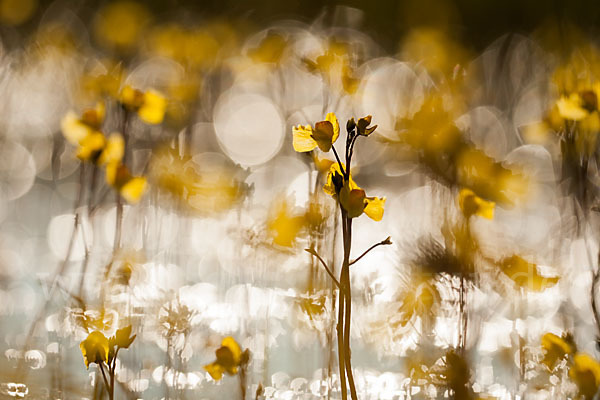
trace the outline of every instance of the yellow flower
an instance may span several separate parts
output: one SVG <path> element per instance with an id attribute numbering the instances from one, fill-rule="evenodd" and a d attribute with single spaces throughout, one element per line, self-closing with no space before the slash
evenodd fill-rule
<path id="1" fill-rule="evenodd" d="M 458 199 L 460 207 L 465 217 L 468 218 L 473 215 L 477 215 L 488 219 L 493 220 L 495 203 L 491 201 L 484 200 L 478 196 L 470 189 L 463 188 L 460 191 Z"/>
<path id="2" fill-rule="evenodd" d="M 566 119 L 571 120 L 578 121 L 583 119 L 587 116 L 588 112 L 582 107 L 582 100 L 578 93 L 573 93 L 568 96 L 563 96 L 556 102 L 560 116 Z"/>
<path id="3" fill-rule="evenodd" d="M 573 364 L 569 370 L 569 376 L 578 387 L 580 395 L 587 399 L 592 399 L 595 395 L 600 385 L 600 363 L 587 354 L 583 353 L 576 353 L 573 359 Z"/>
<path id="4" fill-rule="evenodd" d="M 121 161 L 124 155 L 125 145 L 123 136 L 119 133 L 113 132 L 107 138 L 103 149 L 97 161 L 98 165 L 103 165 L 117 163 Z"/>
<path id="5" fill-rule="evenodd" d="M 109 48 L 113 48 L 120 51 L 126 51 L 131 50 L 140 39 L 149 16 L 146 7 L 138 3 L 130 1 L 118 1 L 109 3 L 100 9 L 94 22 L 94 34 L 101 44 Z"/>
<path id="6" fill-rule="evenodd" d="M 136 337 L 136 335 L 131 336 L 132 326 L 130 325 L 123 328 L 117 330 L 114 336 L 109 339 L 109 344 L 111 348 L 116 346 L 120 348 L 129 348 L 129 347 Z"/>
<path id="7" fill-rule="evenodd" d="M 541 345 L 545 352 L 542 362 L 551 370 L 552 370 L 558 361 L 566 355 L 571 354 L 575 351 L 574 345 L 566 340 L 568 337 L 563 338 L 551 333 L 545 333 L 541 339 Z"/>
<path id="8" fill-rule="evenodd" d="M 113 162 L 106 166 L 106 179 L 107 183 L 117 190 L 118 190 L 121 196 L 129 203 L 133 204 L 138 202 L 147 189 L 147 182 L 146 177 L 132 176 L 127 167 L 117 162 Z"/>
<path id="9" fill-rule="evenodd" d="M 143 121 L 149 124 L 159 124 L 163 121 L 167 106 L 167 100 L 162 94 L 155 90 L 150 89 L 145 92 L 135 89 L 128 85 L 123 88 L 119 97 L 119 100 L 125 107 L 138 113 L 139 118 Z"/>
<path id="10" fill-rule="evenodd" d="M 94 160 L 101 152 L 105 145 L 106 141 L 105 137 L 102 133 L 97 131 L 91 132 L 85 137 L 79 141 L 79 147 L 77 151 L 77 157 L 83 161 Z"/>
<path id="11" fill-rule="evenodd" d="M 560 277 L 546 277 L 539 274 L 536 264 L 530 263 L 517 255 L 513 255 L 500 261 L 500 267 L 503 273 L 520 287 L 539 292 L 544 290 L 549 287 L 554 286 L 558 281 Z"/>
<path id="12" fill-rule="evenodd" d="M 293 247 L 297 237 L 305 225 L 305 218 L 301 215 L 294 215 L 289 212 L 290 207 L 286 200 L 278 202 L 280 203 L 276 206 L 276 211 L 267 223 L 267 230 L 274 243 L 280 246 L 287 247 Z"/>
<path id="13" fill-rule="evenodd" d="M 328 152 L 339 136 L 339 123 L 337 118 L 334 113 L 328 113 L 325 121 L 323 121 L 316 123 L 314 129 L 309 125 L 304 126 L 300 125 L 293 128 L 293 146 L 296 152 L 307 152 L 319 147 L 323 152 Z"/>
<path id="14" fill-rule="evenodd" d="M 338 198 L 341 206 L 346 210 L 350 218 L 355 218 L 364 213 L 372 219 L 379 222 L 383 217 L 384 209 L 386 198 L 372 197 L 367 197 L 364 190 L 359 187 L 353 180 L 350 173 L 347 183 L 343 176 L 342 171 L 339 163 L 335 163 L 331 165 L 327 178 L 327 182 L 324 186 L 325 193 Z"/>
<path id="15" fill-rule="evenodd" d="M 204 366 L 204 368 L 211 376 L 215 380 L 220 380 L 225 372 L 230 375 L 236 375 L 242 360 L 242 350 L 233 337 L 227 337 L 223 339 L 220 348 L 216 350 L 216 361 L 210 364 Z"/>
<path id="16" fill-rule="evenodd" d="M 73 145 L 79 145 L 81 141 L 91 134 L 98 131 L 104 119 L 105 113 L 104 104 L 100 102 L 92 109 L 84 110 L 80 118 L 74 111 L 70 111 L 61 119 L 61 129 L 64 137 Z"/>
<path id="17" fill-rule="evenodd" d="M 108 361 L 109 345 L 109 341 L 100 331 L 94 331 L 88 335 L 88 337 L 80 343 L 80 347 L 86 367 L 89 368 L 89 363 L 99 363 Z"/>

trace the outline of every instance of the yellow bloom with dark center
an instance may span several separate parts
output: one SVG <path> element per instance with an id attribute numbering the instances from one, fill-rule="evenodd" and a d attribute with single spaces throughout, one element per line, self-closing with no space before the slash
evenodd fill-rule
<path id="1" fill-rule="evenodd" d="M 384 209 L 386 198 L 372 197 L 368 197 L 363 189 L 360 188 L 353 180 L 350 173 L 348 181 L 345 180 L 339 163 L 335 163 L 331 165 L 327 178 L 327 181 L 323 188 L 326 193 L 339 199 L 340 205 L 347 211 L 349 218 L 356 218 L 364 213 L 372 219 L 379 222 L 383 217 Z"/>
<path id="2" fill-rule="evenodd" d="M 561 117 L 566 119 L 575 121 L 579 121 L 583 119 L 588 115 L 588 111 L 583 107 L 583 101 L 578 93 L 573 93 L 568 96 L 561 96 L 556 104 L 558 108 L 559 113 Z"/>
<path id="3" fill-rule="evenodd" d="M 100 331 L 94 331 L 88 335 L 88 337 L 80 343 L 80 347 L 86 367 L 89 368 L 89 363 L 99 363 L 108 361 L 109 347 L 109 341 Z"/>
<path id="4" fill-rule="evenodd" d="M 117 190 L 124 199 L 129 203 L 133 204 L 139 201 L 147 189 L 147 181 L 145 177 L 137 176 L 132 176 L 127 167 L 117 162 L 107 164 L 105 172 L 106 172 L 106 179 L 107 183 Z"/>
<path id="5" fill-rule="evenodd" d="M 154 89 L 150 89 L 145 92 L 143 92 L 128 85 L 123 88 L 119 97 L 119 101 L 127 108 L 136 112 L 141 120 L 149 124 L 159 124 L 163 121 L 167 107 L 167 100 L 163 95 Z"/>
<path id="6" fill-rule="evenodd" d="M 233 375 L 237 374 L 240 365 L 242 361 L 242 351 L 238 343 L 231 337 L 227 337 L 223 339 L 220 348 L 216 350 L 216 361 L 210 364 L 204 366 L 204 368 L 211 376 L 215 380 L 219 380 L 223 378 L 223 373 L 227 373 L 229 375 Z"/>
<path id="7" fill-rule="evenodd" d="M 99 101 L 93 109 L 85 109 L 80 117 L 74 111 L 70 111 L 61 119 L 61 129 L 64 137 L 73 145 L 77 145 L 88 136 L 98 131 L 103 123 L 105 115 L 105 108 L 103 103 Z"/>
<path id="8" fill-rule="evenodd" d="M 463 188 L 460 191 L 458 199 L 460 208 L 466 218 L 476 215 L 489 219 L 493 219 L 495 203 L 491 201 L 487 201 L 479 197 L 470 189 Z"/>
<path id="9" fill-rule="evenodd" d="M 325 120 L 320 122 L 316 123 L 314 128 L 309 125 L 304 126 L 300 125 L 293 128 L 293 146 L 296 152 L 306 152 L 314 150 L 317 147 L 323 151 L 328 152 L 339 136 L 340 129 L 338 120 L 334 113 L 328 113 Z"/>
<path id="10" fill-rule="evenodd" d="M 600 385 L 600 363 L 586 353 L 577 353 L 573 358 L 573 364 L 569 370 L 569 376 L 573 382 L 577 385 L 580 395 L 587 399 L 593 399 Z"/>

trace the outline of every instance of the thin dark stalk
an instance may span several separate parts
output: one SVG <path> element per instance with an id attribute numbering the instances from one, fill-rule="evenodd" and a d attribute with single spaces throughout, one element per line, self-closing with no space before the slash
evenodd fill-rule
<path id="1" fill-rule="evenodd" d="M 352 219 L 348 217 L 344 210 L 342 217 L 346 219 L 344 241 L 344 257 L 340 279 L 343 289 L 344 287 L 343 294 L 346 297 L 345 302 L 344 329 L 344 355 L 346 371 L 352 400 L 357 400 L 356 390 L 351 365 L 350 336 L 351 324 L 351 295 L 349 263 L 352 233 Z"/>
<path id="2" fill-rule="evenodd" d="M 306 251 L 317 258 L 321 263 L 330 277 L 333 281 L 336 286 L 341 290 L 341 287 L 339 282 L 335 277 L 333 273 L 319 254 L 312 248 L 308 248 L 304 250 Z"/>
<path id="3" fill-rule="evenodd" d="M 104 370 L 103 364 L 102 362 L 98 363 L 98 364 L 102 374 L 105 385 L 109 395 L 109 399 L 112 400 L 113 400 L 113 393 L 110 386 Z"/>
<path id="4" fill-rule="evenodd" d="M 336 159 L 339 165 L 343 175 L 346 176 L 346 172 L 344 166 L 341 161 L 334 146 L 332 144 L 332 149 Z"/>
<path id="5" fill-rule="evenodd" d="M 357 262 L 361 259 L 372 250 L 377 247 L 383 245 L 390 245 L 392 244 L 391 239 L 392 238 L 388 236 L 387 238 L 373 245 L 364 252 L 356 259 L 350 262 L 349 261 L 349 265 L 352 265 Z"/>

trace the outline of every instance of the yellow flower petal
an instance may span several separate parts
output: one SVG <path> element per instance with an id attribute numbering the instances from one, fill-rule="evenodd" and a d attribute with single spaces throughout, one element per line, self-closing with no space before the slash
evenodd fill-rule
<path id="1" fill-rule="evenodd" d="M 102 152 L 99 157 L 98 161 L 98 165 L 103 165 L 111 163 L 120 163 L 124 155 L 125 142 L 121 134 L 114 132 L 109 135 L 106 141 L 106 144 Z"/>
<path id="2" fill-rule="evenodd" d="M 293 132 L 293 147 L 296 152 L 306 152 L 311 151 L 317 147 L 317 142 L 312 138 L 313 130 L 310 125 L 303 126 L 299 124 L 297 127 L 293 127 L 292 134 Z"/>
<path id="3" fill-rule="evenodd" d="M 104 135 L 100 132 L 92 132 L 84 138 L 79 142 L 80 146 L 77 152 L 77 157 L 82 160 L 85 161 L 95 158 L 104 147 L 106 142 Z"/>
<path id="4" fill-rule="evenodd" d="M 312 137 L 316 142 L 321 151 L 326 152 L 330 151 L 334 140 L 335 133 L 333 124 L 329 121 L 322 121 L 315 124 L 315 128 L 313 132 Z M 339 125 L 338 127 L 338 136 L 339 134 Z"/>
<path id="5" fill-rule="evenodd" d="M 89 363 L 95 363 L 106 362 L 108 358 L 109 348 L 109 343 L 107 338 L 99 331 L 94 331 L 88 335 L 88 337 L 80 343 L 80 347 L 86 367 L 89 368 Z"/>
<path id="6" fill-rule="evenodd" d="M 349 185 L 345 184 L 341 190 L 339 196 L 340 203 L 350 218 L 356 218 L 362 214 L 366 205 L 365 203 L 366 195 L 363 189 L 350 189 Z"/>
<path id="7" fill-rule="evenodd" d="M 167 104 L 167 100 L 163 95 L 156 91 L 151 89 L 144 93 L 143 98 L 143 103 L 139 109 L 138 114 L 141 120 L 149 124 L 159 124 L 163 121 Z"/>
<path id="8" fill-rule="evenodd" d="M 128 181 L 121 187 L 120 192 L 121 196 L 129 203 L 133 204 L 138 202 L 141 198 L 145 191 L 147 186 L 146 178 L 142 177 L 133 177 Z"/>
<path id="9" fill-rule="evenodd" d="M 136 335 L 131 336 L 132 328 L 131 324 L 129 326 L 116 330 L 115 336 L 111 338 L 110 343 L 121 348 L 128 348 L 135 339 Z"/>
<path id="10" fill-rule="evenodd" d="M 240 363 L 242 351 L 239 345 L 235 340 L 234 338 L 229 336 L 229 337 L 224 338 L 221 344 L 224 347 L 228 348 L 231 352 L 232 353 L 234 362 L 236 365 Z"/>
<path id="11" fill-rule="evenodd" d="M 128 85 L 126 85 L 122 90 L 119 97 L 119 101 L 124 105 L 128 107 L 133 109 L 137 109 L 143 105 L 144 99 L 144 94 L 140 91 Z"/>
<path id="12" fill-rule="evenodd" d="M 386 199 L 385 197 L 381 198 L 377 197 L 366 197 L 366 206 L 364 209 L 364 213 L 369 217 L 375 221 L 380 221 L 383 217 L 384 211 L 384 207 Z"/>
<path id="13" fill-rule="evenodd" d="M 573 364 L 569 370 L 569 376 L 577 386 L 581 395 L 588 399 L 592 399 L 595 395 L 600 385 L 600 363 L 586 353 L 577 353 L 573 358 Z"/>
<path id="14" fill-rule="evenodd" d="M 505 258 L 500 261 L 500 267 L 503 273 L 520 287 L 530 290 L 538 292 L 542 291 L 549 287 L 553 286 L 559 281 L 559 277 L 547 277 L 540 275 L 536 264 L 528 262 L 519 256 L 514 254 L 513 256 Z"/>
<path id="15" fill-rule="evenodd" d="M 326 116 L 326 121 L 328 121 L 332 124 L 333 130 L 332 143 L 335 143 L 339 136 L 340 130 L 339 126 L 339 122 L 335 114 L 330 112 Z"/>
<path id="16" fill-rule="evenodd" d="M 90 127 L 85 124 L 81 122 L 77 115 L 74 111 L 70 111 L 61 119 L 61 128 L 63 135 L 67 140 L 67 141 L 73 145 L 78 145 L 80 141 L 89 135 L 92 131 Z"/>
<path id="17" fill-rule="evenodd" d="M 468 218 L 473 215 L 477 215 L 492 220 L 494 215 L 495 202 L 484 200 L 478 196 L 470 189 L 462 188 L 459 194 L 459 205 L 466 218 Z"/>
<path id="18" fill-rule="evenodd" d="M 217 381 L 221 379 L 222 379 L 225 369 L 220 365 L 216 362 L 212 363 L 204 366 L 204 369 L 210 374 L 213 379 Z"/>
<path id="19" fill-rule="evenodd" d="M 585 109 L 581 107 L 582 101 L 581 97 L 577 93 L 573 93 L 568 97 L 563 96 L 556 102 L 560 116 L 566 119 L 578 121 L 584 118 L 588 113 Z"/>
<path id="20" fill-rule="evenodd" d="M 336 163 L 331 164 L 327 177 L 327 181 L 323 188 L 324 192 L 334 197 L 337 193 L 336 192 L 335 186 L 333 182 L 333 176 L 337 174 L 337 175 L 342 176 L 342 170 L 339 163 L 335 162 Z M 345 165 L 342 163 L 342 165 L 345 170 Z"/>

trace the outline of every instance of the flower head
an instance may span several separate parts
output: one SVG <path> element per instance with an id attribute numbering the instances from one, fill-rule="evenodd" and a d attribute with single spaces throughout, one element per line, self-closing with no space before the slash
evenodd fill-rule
<path id="1" fill-rule="evenodd" d="M 372 197 L 368 197 L 363 189 L 362 189 L 354 182 L 350 173 L 348 172 L 349 178 L 345 180 L 342 168 L 345 170 L 345 166 L 335 163 L 331 165 L 327 178 L 327 182 L 324 186 L 325 193 L 337 198 L 344 209 L 350 218 L 356 218 L 364 213 L 372 219 L 379 222 L 383 216 L 386 198 Z"/>
<path id="2" fill-rule="evenodd" d="M 204 366 L 204 368 L 211 376 L 214 380 L 220 380 L 225 372 L 230 375 L 236 375 L 239 368 L 248 362 L 249 358 L 249 354 L 248 350 L 242 352 L 241 348 L 233 337 L 227 337 L 223 339 L 220 348 L 216 350 L 216 361 L 210 364 Z"/>
<path id="3" fill-rule="evenodd" d="M 462 188 L 459 194 L 458 200 L 460 208 L 466 218 L 468 218 L 473 215 L 477 215 L 487 219 L 493 220 L 495 203 L 492 201 L 485 200 L 476 195 L 471 189 Z"/>
<path id="4" fill-rule="evenodd" d="M 88 335 L 88 337 L 80 343 L 80 347 L 86 367 L 87 369 L 90 363 L 99 363 L 108 361 L 109 347 L 109 340 L 99 331 L 94 331 Z"/>
<path id="5" fill-rule="evenodd" d="M 324 152 L 328 152 L 339 136 L 339 123 L 337 118 L 334 113 L 328 113 L 325 120 L 316 123 L 314 128 L 309 125 L 304 126 L 300 125 L 293 128 L 293 146 L 296 152 L 306 152 L 314 150 L 317 147 Z"/>

